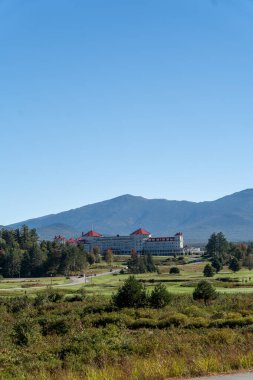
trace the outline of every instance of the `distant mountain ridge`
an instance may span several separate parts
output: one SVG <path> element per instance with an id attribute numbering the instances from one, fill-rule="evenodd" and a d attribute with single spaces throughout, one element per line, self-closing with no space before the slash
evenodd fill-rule
<path id="1" fill-rule="evenodd" d="M 253 240 L 253 189 L 248 189 L 224 197 L 213 201 L 200 202 L 178 201 L 162 199 L 147 199 L 140 196 L 124 195 L 108 200 L 97 203 L 91 204 L 78 208 L 62 212 L 24 221 L 7 226 L 13 228 L 17 228 L 25 224 L 32 228 L 37 228 L 41 238 L 46 239 L 52 239 L 55 234 L 63 234 L 67 237 L 80 235 L 81 232 L 89 230 L 93 224 L 95 230 L 104 234 L 128 234 L 141 226 L 148 230 L 154 235 L 172 235 L 179 231 L 183 231 L 186 241 L 190 241 L 205 242 L 212 232 L 223 231 L 228 239 L 234 241 L 246 241 Z"/>

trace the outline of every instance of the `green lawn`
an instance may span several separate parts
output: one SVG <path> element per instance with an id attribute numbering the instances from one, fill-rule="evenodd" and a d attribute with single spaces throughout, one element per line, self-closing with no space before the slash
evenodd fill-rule
<path id="1" fill-rule="evenodd" d="M 47 286 L 66 285 L 66 286 L 57 288 L 66 293 L 71 293 L 78 290 L 82 287 L 86 288 L 87 293 L 93 293 L 108 296 L 117 291 L 118 287 L 122 285 L 129 274 L 119 275 L 108 274 L 103 276 L 97 276 L 89 277 L 86 284 L 79 284 L 67 286 L 71 284 L 71 280 L 64 277 L 59 277 L 35 278 L 23 280 L 15 279 L 5 279 L 0 282 L 0 296 L 9 295 L 7 296 L 16 295 L 29 294 L 33 295 L 37 292 L 46 288 Z M 198 281 L 203 279 L 203 269 L 206 262 L 194 264 L 191 263 L 182 265 L 177 265 L 180 270 L 180 274 L 176 275 L 168 274 L 172 265 L 167 265 L 163 257 L 163 265 L 160 266 L 160 274 L 156 273 L 151 273 L 135 275 L 139 279 L 145 281 L 145 285 L 150 292 L 158 281 L 162 281 L 170 293 L 176 294 L 191 294 Z M 227 293 L 253 293 L 253 272 L 249 270 L 243 269 L 236 273 L 233 273 L 226 268 L 212 278 L 208 279 L 216 288 L 218 292 Z M 109 270 L 109 266 L 94 265 L 89 272 L 95 274 L 106 272 Z M 227 278 L 231 281 L 224 282 L 217 279 Z M 114 269 L 117 264 L 120 269 L 120 263 L 114 263 Z"/>
<path id="2" fill-rule="evenodd" d="M 171 293 L 176 294 L 191 294 L 194 289 L 194 284 L 203 278 L 203 270 L 205 263 L 199 264 L 186 264 L 179 267 L 181 271 L 179 275 L 173 275 L 169 274 L 169 267 L 167 268 L 163 266 L 163 270 L 166 269 L 162 274 L 152 273 L 135 275 L 139 279 L 157 282 L 166 280 L 171 282 L 164 282 L 164 284 Z M 226 268 L 209 280 L 213 282 L 218 292 L 227 293 L 253 293 L 253 274 L 250 270 L 243 269 L 234 274 Z M 115 292 L 119 286 L 123 284 L 128 275 L 110 275 L 99 277 L 94 277 L 91 283 L 86 284 L 87 291 L 108 296 Z M 239 281 L 235 283 L 229 283 L 229 288 L 226 282 L 216 281 L 217 278 L 228 278 Z M 145 284 L 148 290 L 152 290 L 155 285 L 151 282 L 146 282 Z"/>
<path id="3" fill-rule="evenodd" d="M 58 285 L 67 284 L 71 282 L 70 280 L 65 278 L 66 277 L 44 277 L 40 278 L 18 279 L 4 279 L 0 281 L 0 290 L 3 289 L 7 289 L 24 288 L 22 289 L 38 288 L 48 286 L 53 286 Z"/>

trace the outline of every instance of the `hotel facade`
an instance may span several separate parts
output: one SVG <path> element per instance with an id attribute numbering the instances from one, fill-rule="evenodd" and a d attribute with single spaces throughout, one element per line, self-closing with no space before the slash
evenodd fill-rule
<path id="1" fill-rule="evenodd" d="M 142 228 L 140 228 L 129 235 L 122 236 L 118 235 L 114 236 L 105 236 L 93 230 L 86 233 L 82 233 L 81 237 L 77 239 L 70 238 L 72 239 L 67 240 L 62 236 L 56 236 L 55 239 L 62 243 L 66 242 L 70 244 L 77 243 L 83 244 L 86 251 L 90 252 L 97 247 L 101 253 L 111 250 L 115 254 L 121 254 L 130 255 L 134 251 L 140 254 L 150 254 L 158 256 L 165 256 L 184 255 L 184 244 L 183 235 L 180 231 L 171 237 L 167 236 L 157 237 L 153 237 L 150 232 L 147 231 Z"/>

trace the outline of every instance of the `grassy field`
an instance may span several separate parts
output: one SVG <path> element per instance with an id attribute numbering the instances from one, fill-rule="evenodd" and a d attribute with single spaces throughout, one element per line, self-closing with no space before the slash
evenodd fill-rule
<path id="1" fill-rule="evenodd" d="M 108 273 L 111 267 L 105 264 L 96 264 L 87 271 L 87 283 L 82 283 L 73 285 L 71 279 L 63 277 L 54 277 L 23 279 L 5 279 L 0 282 L 0 296 L 12 296 L 25 294 L 32 295 L 50 286 L 62 286 L 61 291 L 65 293 L 72 293 L 84 286 L 88 294 L 95 294 L 109 297 L 121 286 L 128 276 L 128 274 L 109 274 L 101 276 L 96 276 L 104 273 Z M 176 294 L 191 294 L 199 280 L 203 279 L 203 269 L 207 262 L 179 264 L 176 266 L 181 270 L 179 275 L 168 274 L 171 267 L 176 265 L 168 263 L 166 258 L 162 257 L 154 258 L 159 265 L 159 273 L 149 273 L 135 275 L 138 279 L 144 282 L 147 289 L 151 291 L 157 282 L 162 282 L 171 293 Z M 236 273 L 232 273 L 226 266 L 223 270 L 208 280 L 212 282 L 218 292 L 225 293 L 253 293 L 253 272 L 249 270 L 243 269 Z M 122 268 L 126 266 L 125 257 L 120 257 L 117 262 L 112 265 L 113 270 Z"/>
<path id="2" fill-rule="evenodd" d="M 9 380 L 16 378 L 31 380 L 138 380 L 162 380 L 172 378 L 187 378 L 214 373 L 253 368 L 253 311 L 252 302 L 253 276 L 251 271 L 243 269 L 234 274 L 226 268 L 210 279 L 219 294 L 216 300 L 206 305 L 202 302 L 194 301 L 191 294 L 198 281 L 203 279 L 203 269 L 207 262 L 178 264 L 180 275 L 169 274 L 170 268 L 175 265 L 163 258 L 156 258 L 159 268 L 159 273 L 140 274 L 135 277 L 143 282 L 150 292 L 157 283 L 162 282 L 172 294 L 170 303 L 164 309 L 141 308 L 117 309 L 112 303 L 110 297 L 124 282 L 129 274 L 111 274 L 102 275 L 110 270 L 109 266 L 102 264 L 95 265 L 90 268 L 88 282 L 73 285 L 72 279 L 61 277 L 26 279 L 7 279 L 0 281 L 0 312 L 4 327 L 0 342 L 0 380 Z M 122 258 L 113 269 L 122 269 L 126 265 Z M 30 297 L 15 297 L 26 295 Z"/>
<path id="3" fill-rule="evenodd" d="M 45 277 L 44 278 L 40 278 L 18 279 L 5 279 L 0 281 L 0 289 L 25 288 L 23 289 L 37 287 L 53 286 L 58 285 L 67 284 L 71 282 L 70 279 L 66 279 L 65 277 Z"/>
<path id="4" fill-rule="evenodd" d="M 118 309 L 113 306 L 108 298 L 89 295 L 85 292 L 74 292 L 71 297 L 62 295 L 57 299 L 51 296 L 60 292 L 48 289 L 36 297 L 8 298 L 0 298 L 0 312 L 4 327 L 1 332 L 0 349 L 0 380 L 24 379 L 29 380 L 160 380 L 176 378 L 188 378 L 215 373 L 247 369 L 253 367 L 253 319 L 252 296 L 245 294 L 236 294 L 232 296 L 222 294 L 214 301 L 206 305 L 187 295 L 173 295 L 168 306 L 162 309 L 142 308 L 132 308 Z M 87 289 L 93 287 L 93 285 L 87 285 Z"/>

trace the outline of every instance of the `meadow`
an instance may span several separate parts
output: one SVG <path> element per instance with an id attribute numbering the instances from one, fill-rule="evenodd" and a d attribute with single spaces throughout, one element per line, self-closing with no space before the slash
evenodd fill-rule
<path id="1" fill-rule="evenodd" d="M 62 290 L 49 288 L 32 297 L 2 297 L 0 301 L 0 310 L 3 328 L 1 332 L 0 349 L 0 379 L 6 380 L 13 379 L 51 379 L 124 380 L 129 379 L 160 380 L 175 377 L 191 377 L 213 373 L 244 369 L 253 367 L 253 309 L 252 296 L 247 294 L 219 295 L 218 299 L 207 305 L 193 300 L 191 295 L 173 295 L 170 304 L 163 309 L 141 308 L 116 309 L 110 298 L 88 293 L 85 287 L 67 294 Z"/>
<path id="2" fill-rule="evenodd" d="M 162 309 L 144 308 L 130 308 L 118 309 L 113 303 L 111 297 L 128 277 L 128 274 L 108 273 L 109 269 L 116 270 L 125 269 L 125 261 L 123 257 L 111 266 L 101 264 L 91 266 L 86 283 L 72 284 L 72 278 L 56 277 L 25 279 L 1 279 L 0 284 L 0 310 L 2 325 L 0 344 L 0 379 L 48 380 L 161 380 L 173 378 L 190 378 L 206 374 L 241 370 L 253 367 L 253 277 L 250 270 L 243 269 L 235 274 L 226 268 L 209 280 L 218 291 L 218 298 L 207 305 L 193 300 L 192 293 L 199 280 L 203 278 L 203 268 L 207 262 L 175 262 L 180 269 L 180 274 L 169 274 L 170 267 L 176 264 L 164 258 L 155 258 L 159 267 L 158 273 L 148 273 L 136 275 L 137 279 L 142 282 L 149 293 L 160 282 L 165 285 L 171 296 L 170 304 Z"/>
<path id="3" fill-rule="evenodd" d="M 85 287 L 87 294 L 95 294 L 110 297 L 128 277 L 128 273 L 122 274 L 118 273 L 123 268 L 125 271 L 127 257 L 123 256 L 118 256 L 112 266 L 105 263 L 91 265 L 89 269 L 86 273 L 86 283 L 84 279 L 74 285 L 72 278 L 60 277 L 45 277 L 25 279 L 2 279 L 0 282 L 0 296 L 30 295 L 32 296 L 48 287 L 60 287 L 65 294 L 74 292 L 81 288 Z M 169 260 L 165 257 L 155 257 L 155 261 L 158 267 L 158 273 L 147 273 L 135 275 L 137 279 L 143 282 L 148 290 L 152 290 L 157 283 L 162 282 L 170 293 L 191 295 L 199 280 L 204 279 L 203 270 L 207 262 L 196 258 L 196 262 L 191 262 L 193 258 L 186 258 L 182 263 L 182 260 Z M 234 273 L 226 267 L 218 273 L 208 279 L 215 287 L 218 292 L 223 293 L 253 293 L 253 271 L 243 268 L 238 272 Z M 170 268 L 176 266 L 180 269 L 180 274 L 169 274 Z M 116 273 L 110 273 L 111 269 Z"/>

